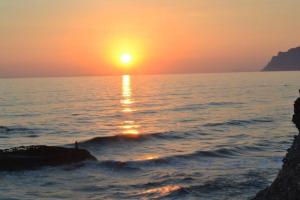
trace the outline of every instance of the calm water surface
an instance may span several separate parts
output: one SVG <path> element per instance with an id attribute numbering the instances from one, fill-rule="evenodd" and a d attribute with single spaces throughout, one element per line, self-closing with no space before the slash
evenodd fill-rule
<path id="1" fill-rule="evenodd" d="M 290 144 L 296 130 L 291 122 L 293 102 L 298 95 L 300 72 L 282 72 L 278 73 L 250 73 L 137 76 L 50 78 L 0 79 L 0 149 L 24 145 L 41 144 L 67 146 L 73 146 L 74 141 L 79 141 L 79 146 L 87 149 L 99 160 L 69 166 L 44 168 L 39 170 L 22 172 L 0 172 L 0 199 L 155 199 L 204 199 L 219 200 L 227 199 L 234 200 L 249 199 L 260 189 L 266 187 L 276 175 L 281 165 L 282 157 Z"/>

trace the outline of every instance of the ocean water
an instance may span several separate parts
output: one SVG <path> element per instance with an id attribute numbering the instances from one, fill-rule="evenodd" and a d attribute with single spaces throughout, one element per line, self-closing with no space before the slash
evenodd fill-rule
<path id="1" fill-rule="evenodd" d="M 281 160 L 297 132 L 291 121 L 294 100 L 298 97 L 300 72 L 260 72 L 252 73 L 128 76 L 94 77 L 0 79 L 0 149 L 25 145 L 40 144 L 72 147 L 75 141 L 79 141 L 79 147 L 87 149 L 99 160 L 58 167 L 46 167 L 38 170 L 18 172 L 0 172 L 0 199 L 44 199 L 163 199 L 236 200 L 249 199 L 271 182 L 276 175 L 282 164 Z"/>

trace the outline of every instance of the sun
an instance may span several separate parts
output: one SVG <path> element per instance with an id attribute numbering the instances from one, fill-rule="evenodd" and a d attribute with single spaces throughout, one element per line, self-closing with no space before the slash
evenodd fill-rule
<path id="1" fill-rule="evenodd" d="M 122 64 L 127 65 L 131 63 L 132 61 L 132 55 L 128 53 L 124 53 L 120 55 L 120 60 Z"/>
<path id="2" fill-rule="evenodd" d="M 143 66 L 144 62 L 148 62 L 148 55 L 146 60 L 146 57 L 148 53 L 148 48 L 144 40 L 138 36 L 124 36 L 124 39 L 120 36 L 117 38 L 107 38 L 105 43 L 106 48 L 101 51 L 105 59 L 105 63 L 110 67 L 115 68 L 117 74 L 117 70 L 126 74 L 133 73 L 141 70 L 142 66 Z"/>

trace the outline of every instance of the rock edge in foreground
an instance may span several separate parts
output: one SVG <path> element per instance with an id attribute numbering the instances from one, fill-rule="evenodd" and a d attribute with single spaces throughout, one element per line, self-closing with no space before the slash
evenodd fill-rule
<path id="1" fill-rule="evenodd" d="M 288 150 L 288 152 L 283 160 L 283 164 L 282 168 L 278 174 L 276 178 L 270 186 L 263 190 L 257 193 L 253 200 L 300 200 L 300 135 L 298 134 L 294 139 L 292 146 Z M 300 97 L 295 101 L 294 108 L 293 122 L 300 132 Z"/>

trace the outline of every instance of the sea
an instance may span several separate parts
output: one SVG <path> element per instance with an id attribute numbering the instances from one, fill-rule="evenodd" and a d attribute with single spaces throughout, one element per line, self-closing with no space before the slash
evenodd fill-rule
<path id="1" fill-rule="evenodd" d="M 56 167 L 46 167 L 30 171 L 0 172 L 0 200 L 71 200 L 126 199 L 237 200 L 250 199 L 260 190 L 268 186 L 276 176 L 282 165 L 282 159 L 298 131 L 291 122 L 294 101 L 298 96 L 300 72 L 252 72 L 250 73 L 187 74 L 175 75 L 138 75 L 48 78 L 10 78 L 0 79 L 0 150 L 25 145 L 53 145 L 74 148 L 74 142 L 78 142 L 79 148 L 87 149 L 97 160 Z"/>

